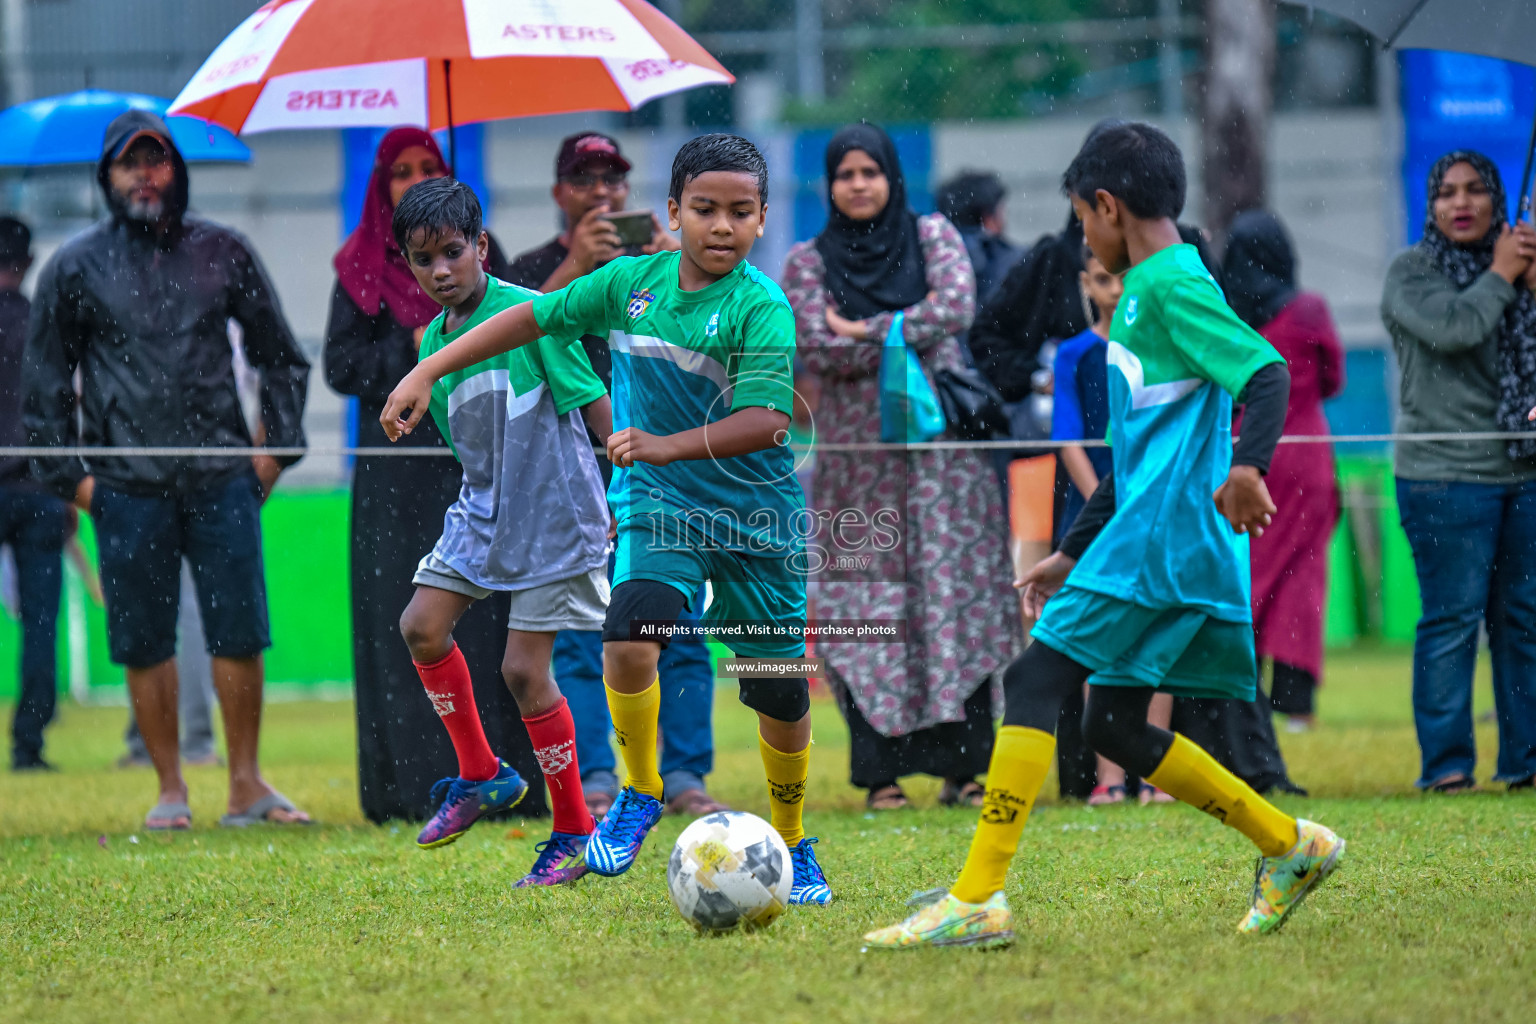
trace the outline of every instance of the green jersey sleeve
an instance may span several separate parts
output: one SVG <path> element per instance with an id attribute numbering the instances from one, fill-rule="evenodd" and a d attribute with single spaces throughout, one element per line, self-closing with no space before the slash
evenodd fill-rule
<path id="1" fill-rule="evenodd" d="M 457 456 L 451 432 L 448 411 L 449 384 L 440 378 L 433 386 L 429 406 L 429 412 L 439 431 Z M 425 329 L 418 351 L 418 362 L 424 360 L 445 346 L 441 329 L 444 317 L 440 315 L 430 322 Z"/>
<path id="2" fill-rule="evenodd" d="M 606 394 L 606 389 L 594 370 L 579 340 L 557 340 L 544 335 L 536 343 L 536 352 L 544 378 L 554 402 L 556 413 L 563 416 L 571 410 L 585 406 Z"/>
<path id="3" fill-rule="evenodd" d="M 539 296 L 533 300 L 533 311 L 537 323 L 544 334 L 559 340 L 573 340 L 587 334 L 602 336 L 611 330 L 624 328 L 628 324 L 618 314 L 623 312 L 613 295 L 622 293 L 624 282 L 622 275 L 627 258 L 619 258 L 555 291 Z"/>
<path id="4" fill-rule="evenodd" d="M 749 308 L 741 328 L 741 343 L 730 374 L 733 389 L 732 412 L 749 407 L 764 407 L 793 416 L 793 366 L 796 346 L 794 313 L 786 302 L 769 301 Z"/>
<path id="5" fill-rule="evenodd" d="M 1255 372 L 1271 363 L 1284 363 L 1283 357 L 1260 335 L 1237 317 L 1224 300 L 1214 283 L 1203 280 L 1187 280 L 1175 285 L 1163 310 L 1164 324 L 1174 347 L 1198 375 L 1216 384 L 1237 400 Z"/>

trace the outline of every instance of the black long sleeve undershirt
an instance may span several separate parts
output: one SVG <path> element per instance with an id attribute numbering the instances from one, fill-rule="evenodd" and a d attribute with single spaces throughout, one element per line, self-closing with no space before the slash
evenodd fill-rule
<path id="1" fill-rule="evenodd" d="M 1240 437 L 1234 447 L 1232 464 L 1253 466 L 1262 474 L 1267 473 L 1284 426 L 1288 407 L 1290 375 L 1283 363 L 1265 365 L 1250 378 L 1239 399 L 1245 406 Z M 1059 551 L 1078 561 L 1117 509 L 1113 473 L 1105 475 L 1082 511 L 1062 539 Z"/>
<path id="2" fill-rule="evenodd" d="M 1248 381 L 1239 400 L 1245 406 L 1239 438 L 1234 448 L 1232 464 L 1253 466 L 1263 474 L 1267 473 L 1279 440 L 1283 432 L 1288 408 L 1290 376 L 1284 363 L 1272 363 L 1261 368 Z"/>

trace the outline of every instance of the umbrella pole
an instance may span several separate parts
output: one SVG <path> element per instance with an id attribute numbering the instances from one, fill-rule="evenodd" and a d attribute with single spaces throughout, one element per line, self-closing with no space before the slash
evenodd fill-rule
<path id="1" fill-rule="evenodd" d="M 444 59 L 444 73 L 445 101 L 447 109 L 447 124 L 450 167 L 457 173 L 455 130 L 452 107 L 451 80 L 450 71 L 452 62 L 448 59 Z M 1536 144 L 1536 137 L 1533 137 L 1533 144 Z"/>
<path id="2" fill-rule="evenodd" d="M 1532 172 L 1533 161 L 1536 157 L 1536 120 L 1533 120 L 1533 126 L 1523 171 L 1519 186 L 1519 208 L 1516 220 L 1525 220 L 1531 211 L 1530 181 Z"/>

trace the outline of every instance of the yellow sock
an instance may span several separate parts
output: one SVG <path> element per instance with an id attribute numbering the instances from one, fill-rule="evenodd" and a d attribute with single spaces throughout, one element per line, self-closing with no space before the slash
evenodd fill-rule
<path id="1" fill-rule="evenodd" d="M 799 752 L 785 753 L 773 747 L 759 735 L 759 746 L 770 795 L 771 823 L 788 847 L 794 848 L 805 836 L 802 821 L 803 804 L 809 765 L 809 746 Z"/>
<path id="2" fill-rule="evenodd" d="M 658 767 L 657 741 L 660 698 L 659 679 L 654 679 L 646 690 L 635 694 L 620 693 L 605 684 L 608 704 L 621 757 L 627 770 L 624 784 L 659 800 L 663 797 L 663 786 Z"/>
<path id="3" fill-rule="evenodd" d="M 1297 822 L 1265 800 L 1250 787 L 1223 767 L 1204 750 L 1181 735 L 1175 734 L 1174 743 L 1147 781 L 1183 802 L 1201 810 L 1242 833 L 1254 842 L 1264 856 L 1279 856 L 1297 843 Z"/>
<path id="4" fill-rule="evenodd" d="M 1037 729 L 1004 725 L 998 733 L 988 771 L 984 804 L 965 865 L 951 892 L 960 901 L 980 904 L 1003 888 L 1008 867 L 1015 852 L 1034 801 L 1047 775 L 1054 755 L 1055 739 L 1053 735 Z"/>

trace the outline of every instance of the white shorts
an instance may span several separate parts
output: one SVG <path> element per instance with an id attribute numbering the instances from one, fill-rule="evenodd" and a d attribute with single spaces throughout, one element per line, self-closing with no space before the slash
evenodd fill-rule
<path id="1" fill-rule="evenodd" d="M 605 567 L 599 567 L 581 575 L 510 593 L 508 629 L 529 632 L 554 632 L 564 630 L 601 631 L 610 599 L 610 585 Z M 498 592 L 479 586 L 430 552 L 420 562 L 412 581 L 415 585 L 428 586 L 482 600 Z"/>

